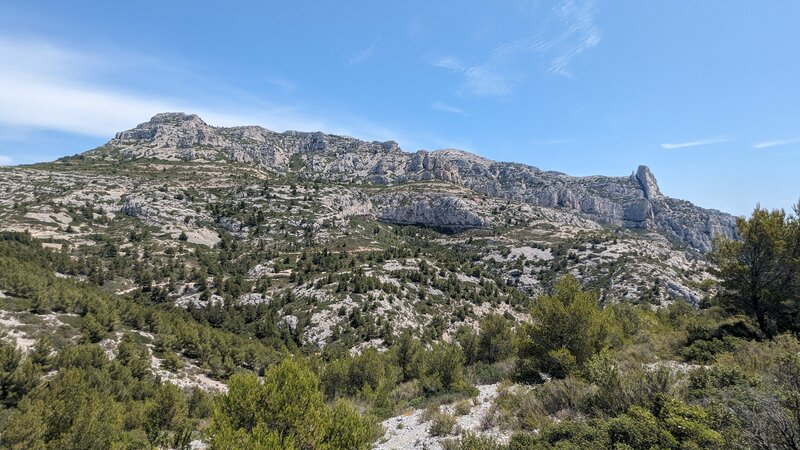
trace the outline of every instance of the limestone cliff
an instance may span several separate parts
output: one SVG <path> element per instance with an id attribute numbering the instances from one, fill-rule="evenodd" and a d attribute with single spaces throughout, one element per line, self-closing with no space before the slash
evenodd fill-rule
<path id="1" fill-rule="evenodd" d="M 343 183 L 359 183 L 367 185 L 402 185 L 409 182 L 436 180 L 467 188 L 479 194 L 540 206 L 564 208 L 582 213 L 594 220 L 613 225 L 660 232 L 670 239 L 702 251 L 708 251 L 716 234 L 735 238 L 735 219 L 730 215 L 696 206 L 689 202 L 668 197 L 661 193 L 655 177 L 647 166 L 641 166 L 629 177 L 588 176 L 574 177 L 555 172 L 546 172 L 529 165 L 494 161 L 459 150 L 418 151 L 413 153 L 402 151 L 395 142 L 366 142 L 351 137 L 312 132 L 290 131 L 279 133 L 255 126 L 223 128 L 209 125 L 197 116 L 180 113 L 162 113 L 131 130 L 120 132 L 106 145 L 88 153 L 96 157 L 153 158 L 169 160 L 215 160 L 251 164 L 278 172 L 295 172 L 312 179 Z M 382 220 L 421 224 L 437 227 L 452 225 L 455 229 L 486 226 L 486 220 L 472 213 L 468 200 L 437 196 L 407 205 L 404 198 L 390 199 L 385 196 L 380 201 L 390 206 L 376 212 Z"/>

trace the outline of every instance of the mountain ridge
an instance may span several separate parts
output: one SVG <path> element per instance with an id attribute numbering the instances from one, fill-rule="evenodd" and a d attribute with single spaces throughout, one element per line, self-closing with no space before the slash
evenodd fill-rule
<path id="1" fill-rule="evenodd" d="M 598 175 L 576 177 L 520 163 L 495 161 L 466 151 L 454 149 L 403 151 L 395 141 L 363 141 L 352 137 L 313 132 L 287 131 L 280 133 L 258 126 L 216 127 L 208 124 L 195 114 L 161 113 L 134 128 L 117 133 L 108 143 L 85 154 L 93 157 L 152 158 L 168 160 L 220 160 L 248 164 L 281 173 L 295 172 L 303 176 L 332 182 L 383 185 L 395 185 L 409 182 L 437 180 L 461 186 L 483 195 L 540 206 L 574 210 L 602 223 L 629 228 L 639 228 L 662 233 L 674 242 L 705 252 L 711 249 L 714 236 L 736 237 L 734 216 L 712 209 L 698 207 L 690 202 L 662 195 L 650 168 L 642 164 L 629 178 Z M 401 222 L 442 227 L 446 223 L 410 219 Z"/>
<path id="2" fill-rule="evenodd" d="M 473 325 L 487 315 L 501 314 L 523 320 L 533 298 L 544 293 L 564 274 L 574 275 L 604 303 L 629 302 L 664 305 L 683 300 L 696 306 L 713 294 L 714 265 L 705 258 L 701 244 L 693 247 L 656 227 L 670 219 L 677 232 L 700 235 L 706 225 L 691 218 L 709 213 L 688 203 L 661 195 L 654 175 L 644 166 L 630 176 L 577 178 L 516 163 L 499 163 L 458 150 L 406 153 L 394 143 L 368 142 L 349 137 L 303 132 L 276 133 L 259 127 L 213 128 L 196 116 L 169 114 L 117 135 L 104 147 L 53 162 L 0 169 L 0 230 L 24 232 L 73 257 L 93 261 L 92 279 L 110 293 L 138 296 L 196 312 L 249 305 L 271 305 L 271 323 L 301 346 L 343 345 L 347 348 L 384 347 L 400 329 L 434 330 L 431 340 Z M 644 220 L 632 221 L 637 207 Z"/>

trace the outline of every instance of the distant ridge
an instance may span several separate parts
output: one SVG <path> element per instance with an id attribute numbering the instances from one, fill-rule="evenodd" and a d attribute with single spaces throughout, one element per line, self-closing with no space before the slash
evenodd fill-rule
<path id="1" fill-rule="evenodd" d="M 87 156 L 103 158 L 152 158 L 168 160 L 201 160 L 252 164 L 277 172 L 295 172 L 311 178 L 335 182 L 394 185 L 417 181 L 436 180 L 457 185 L 488 196 L 548 207 L 558 207 L 576 211 L 602 223 L 631 228 L 639 228 L 659 232 L 675 242 L 703 252 L 710 250 L 714 236 L 736 237 L 735 217 L 718 211 L 699 207 L 687 201 L 667 197 L 661 193 L 655 177 L 647 166 L 641 165 L 630 177 L 587 176 L 574 177 L 556 172 L 546 172 L 530 165 L 493 161 L 471 153 L 452 149 L 409 153 L 401 150 L 395 141 L 369 142 L 350 137 L 314 132 L 287 131 L 280 133 L 256 126 L 218 127 L 209 125 L 195 114 L 161 113 L 132 129 L 120 132 L 104 146 L 86 153 Z"/>

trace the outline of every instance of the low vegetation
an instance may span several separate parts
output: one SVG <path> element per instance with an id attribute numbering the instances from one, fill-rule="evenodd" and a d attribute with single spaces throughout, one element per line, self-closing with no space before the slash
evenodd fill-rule
<path id="1" fill-rule="evenodd" d="M 247 305 L 230 302 L 204 308 L 179 308 L 163 301 L 155 285 L 123 297 L 107 293 L 96 281 L 118 270 L 92 259 L 78 259 L 46 247 L 26 233 L 0 233 L 0 301 L 4 311 L 37 323 L 59 320 L 58 333 L 43 333 L 24 353 L 15 347 L 11 335 L 0 347 L 0 446 L 7 448 L 187 448 L 192 440 L 202 440 L 215 449 L 368 449 L 381 438 L 380 421 L 410 409 L 430 408 L 430 435 L 442 437 L 445 448 L 462 449 L 676 448 L 799 448 L 800 432 L 800 223 L 796 216 L 756 209 L 751 218 L 739 220 L 740 241 L 718 241 L 712 255 L 718 267 L 719 284 L 698 309 L 680 301 L 660 308 L 606 299 L 571 275 L 557 279 L 546 294 L 533 299 L 505 284 L 491 282 L 476 290 L 465 290 L 456 278 L 425 267 L 407 277 L 426 277 L 439 288 L 480 296 L 500 295 L 528 311 L 521 324 L 513 315 L 491 314 L 444 337 L 445 324 L 432 317 L 430 331 L 385 330 L 370 318 L 368 310 L 351 312 L 349 333 L 383 333 L 385 352 L 366 346 L 351 352 L 346 339 L 319 349 L 305 345 L 295 330 L 279 326 L 278 309 L 294 302 L 295 298 L 278 298 L 271 304 Z M 353 258 L 322 251 L 288 259 L 299 277 L 323 267 L 342 271 L 331 275 L 344 292 L 369 292 L 381 282 L 347 266 Z M 500 382 L 497 395 L 481 427 L 505 431 L 508 441 L 472 433 L 458 434 L 457 418 L 469 413 L 475 385 Z M 236 298 L 248 289 L 227 258 L 212 260 L 198 248 L 193 257 L 226 276 L 215 277 L 215 290 Z M 185 372 L 189 366 L 227 385 L 226 393 L 177 386 L 157 374 Z M 416 238 L 390 256 L 436 250 Z M 223 239 L 220 245 L 237 256 L 236 241 Z"/>

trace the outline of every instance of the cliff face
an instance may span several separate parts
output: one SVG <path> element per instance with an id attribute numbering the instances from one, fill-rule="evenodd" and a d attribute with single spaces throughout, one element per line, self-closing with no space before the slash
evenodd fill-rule
<path id="1" fill-rule="evenodd" d="M 670 198 L 661 193 L 655 177 L 647 166 L 640 166 L 630 177 L 574 177 L 521 164 L 492 161 L 463 151 L 451 150 L 404 152 L 393 142 L 366 142 L 354 138 L 314 132 L 275 132 L 255 126 L 225 128 L 208 125 L 197 116 L 180 113 L 162 113 L 131 130 L 120 132 L 106 145 L 88 153 L 96 157 L 154 158 L 169 160 L 213 160 L 252 164 L 278 172 L 297 172 L 310 178 L 333 182 L 402 186 L 410 182 L 437 180 L 492 197 L 541 206 L 563 208 L 581 213 L 596 221 L 614 225 L 660 232 L 670 239 L 701 251 L 709 251 L 714 235 L 735 237 L 735 218 L 719 211 L 701 208 L 686 201 Z M 373 213 L 382 220 L 399 223 L 413 223 L 441 228 L 461 229 L 486 226 L 490 221 L 472 207 L 470 200 L 449 194 L 420 192 L 412 195 L 395 190 L 375 199 L 381 206 Z"/>

